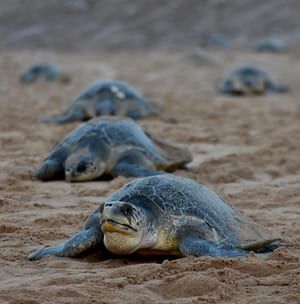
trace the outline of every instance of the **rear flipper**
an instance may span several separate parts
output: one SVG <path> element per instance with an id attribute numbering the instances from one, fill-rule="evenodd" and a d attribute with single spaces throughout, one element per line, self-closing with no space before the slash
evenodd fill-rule
<path id="1" fill-rule="evenodd" d="M 180 242 L 180 246 L 179 244 L 181 254 L 185 256 L 203 256 L 224 257 L 235 257 L 244 256 L 248 253 L 241 249 L 226 245 L 216 243 L 212 241 L 205 240 L 201 239 L 195 232 L 195 234 L 191 234 L 181 237 Z"/>
<path id="2" fill-rule="evenodd" d="M 111 172 L 111 175 L 116 176 L 122 175 L 128 177 L 138 177 L 149 176 L 161 174 L 163 173 L 152 168 L 153 167 L 152 163 L 142 151 L 132 149 L 126 152 L 116 165 L 114 167 Z"/>
<path id="3" fill-rule="evenodd" d="M 178 168 L 184 168 L 186 164 L 192 161 L 193 157 L 191 153 L 186 149 L 170 144 L 169 143 L 154 136 L 150 133 L 146 131 L 145 132 L 145 133 L 154 143 L 156 147 L 157 147 L 162 158 L 160 161 L 163 165 L 165 161 L 163 159 L 167 160 L 167 165 L 164 170 L 170 172 L 174 171 Z"/>
<path id="4" fill-rule="evenodd" d="M 67 241 L 55 246 L 47 247 L 39 249 L 28 255 L 28 260 L 37 260 L 41 259 L 44 255 L 52 255 L 60 257 L 75 257 L 84 253 L 94 248 L 105 249 L 103 242 L 103 234 L 101 230 L 100 221 L 100 212 L 95 212 L 89 219 L 86 224 L 85 228 L 80 231 Z"/>
<path id="5" fill-rule="evenodd" d="M 77 110 L 79 111 L 72 112 L 72 113 L 60 116 L 50 117 L 45 117 L 41 119 L 41 122 L 46 123 L 51 123 L 62 124 L 70 122 L 83 120 L 86 118 L 84 114 L 81 110 Z"/>

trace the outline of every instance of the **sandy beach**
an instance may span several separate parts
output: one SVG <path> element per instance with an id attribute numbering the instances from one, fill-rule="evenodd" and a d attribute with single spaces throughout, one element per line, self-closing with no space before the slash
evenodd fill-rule
<path id="1" fill-rule="evenodd" d="M 0 211 L 0 273 L 0 302 L 7 303 L 250 303 L 300 303 L 300 157 L 300 105 L 299 54 L 293 53 L 280 55 L 258 54 L 236 51 L 215 51 L 210 54 L 219 61 L 217 65 L 197 64 L 182 56 L 182 52 L 162 52 L 109 54 L 105 53 L 66 54 L 62 52 L 28 51 L 15 51 L 0 53 L 0 89 L 1 95 L 0 130 Z M 192 178 L 209 186 L 255 221 L 281 233 L 288 247 L 278 249 L 266 257 L 258 257 L 252 252 L 247 257 L 232 259 L 201 257 L 146 259 L 135 257 L 107 259 L 96 254 L 83 259 L 75 259 L 48 257 L 36 262 L 26 261 L 27 254 L 40 246 L 57 244 L 70 236 L 82 226 L 86 217 L 111 193 L 131 179 L 122 177 L 109 181 L 98 181 L 73 184 L 61 181 L 43 183 L 32 179 L 31 175 L 55 143 L 80 123 L 59 126 L 40 123 L 41 117 L 56 114 L 80 91 L 97 79 L 121 79 L 135 86 L 148 98 L 164 108 L 164 114 L 157 118 L 140 121 L 141 125 L 155 134 L 171 142 L 188 148 L 195 156 L 187 170 L 178 170 L 175 174 Z M 252 97 L 236 97 L 222 96 L 216 92 L 216 84 L 225 71 L 243 62 L 249 62 L 262 66 L 272 73 L 279 81 L 292 87 L 292 93 Z M 69 85 L 40 82 L 25 86 L 19 83 L 18 76 L 33 61 L 54 61 L 73 77 Z"/>

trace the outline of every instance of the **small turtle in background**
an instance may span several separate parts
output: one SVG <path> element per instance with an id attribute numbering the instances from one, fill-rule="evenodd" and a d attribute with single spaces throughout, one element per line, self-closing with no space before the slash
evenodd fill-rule
<path id="1" fill-rule="evenodd" d="M 169 144 L 145 132 L 140 126 L 130 119 L 95 119 L 83 124 L 78 127 L 59 142 L 45 159 L 39 169 L 35 172 L 34 177 L 43 180 L 52 180 L 64 178 L 69 182 L 76 181 L 86 181 L 95 179 L 107 175 L 114 177 L 119 175 L 128 176 L 144 176 L 158 174 L 162 173 L 158 170 L 172 171 L 185 165 L 192 160 L 191 154 L 186 150 Z"/>
<path id="2" fill-rule="evenodd" d="M 82 11 L 86 11 L 91 8 L 91 1 L 85 0 L 64 0 L 63 2 L 65 6 L 68 10 L 78 12 Z"/>
<path id="3" fill-rule="evenodd" d="M 231 43 L 231 39 L 226 35 L 221 33 L 213 33 L 209 35 L 208 40 L 209 44 L 219 48 L 224 48 L 228 47 Z"/>
<path id="4" fill-rule="evenodd" d="M 278 242 L 280 235 L 254 222 L 228 204 L 213 191 L 190 179 L 168 174 L 154 176 L 136 179 L 109 196 L 88 218 L 84 227 L 72 237 L 59 245 L 43 248 L 35 251 L 28 256 L 28 260 L 37 260 L 48 254 L 60 257 L 74 257 L 87 255 L 92 249 L 119 255 L 128 255 L 136 252 L 141 255 L 198 256 L 231 257 L 245 256 L 250 249 L 259 252 L 268 252 L 282 245 Z"/>
<path id="5" fill-rule="evenodd" d="M 126 116 L 135 119 L 141 119 L 151 115 L 157 115 L 159 111 L 158 107 L 157 107 L 147 100 L 136 90 L 128 84 L 120 81 L 104 81 L 102 82 L 97 82 L 91 85 L 74 99 L 63 113 L 64 115 L 46 118 L 41 121 L 48 123 L 56 123 L 60 124 L 79 120 L 80 121 L 84 121 L 94 117 L 111 115 Z"/>
<path id="6" fill-rule="evenodd" d="M 197 64 L 202 65 L 209 65 L 209 66 L 218 64 L 217 63 L 217 61 L 212 56 L 210 53 L 202 49 L 198 48 L 194 48 L 185 52 L 184 55 L 185 58 L 190 60 Z"/>
<path id="7" fill-rule="evenodd" d="M 285 51 L 286 51 L 286 45 L 282 40 L 275 38 L 268 38 L 261 41 L 256 44 L 255 49 L 258 52 L 262 52 L 277 53 L 281 53 Z"/>
<path id="8" fill-rule="evenodd" d="M 60 70 L 56 65 L 47 63 L 39 63 L 31 66 L 22 73 L 20 77 L 20 81 L 23 83 L 32 83 L 42 79 L 48 81 L 48 82 L 59 81 L 63 83 L 69 83 L 71 80 L 71 78 Z"/>
<path id="9" fill-rule="evenodd" d="M 276 83 L 270 76 L 267 72 L 259 68 L 254 66 L 246 65 L 247 66 L 242 66 L 235 69 L 224 77 L 219 86 L 219 91 L 222 93 L 236 95 L 257 95 L 264 94 L 268 92 L 284 93 L 289 92 L 289 88 L 285 86 Z"/>

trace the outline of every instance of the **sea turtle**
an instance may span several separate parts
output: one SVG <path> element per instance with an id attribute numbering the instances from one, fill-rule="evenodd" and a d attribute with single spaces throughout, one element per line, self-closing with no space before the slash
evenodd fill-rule
<path id="1" fill-rule="evenodd" d="M 156 138 L 143 130 L 140 126 L 130 119 L 125 119 L 109 118 L 105 119 L 95 118 L 88 122 L 79 126 L 56 145 L 50 153 L 44 160 L 40 168 L 35 172 L 34 176 L 42 180 L 52 180 L 65 177 L 67 181 L 83 181 L 92 180 L 100 177 L 106 175 L 116 176 L 120 175 L 131 176 L 144 176 L 158 174 L 160 170 L 171 171 L 179 167 L 182 167 L 192 159 L 191 154 L 183 148 L 176 147 Z"/>
<path id="2" fill-rule="evenodd" d="M 268 91 L 280 93 L 284 93 L 289 91 L 288 87 L 277 84 L 270 76 L 267 72 L 260 68 L 250 65 L 246 65 L 237 68 L 224 77 L 219 86 L 219 92 L 236 95 L 252 95 L 264 94 Z"/>
<path id="3" fill-rule="evenodd" d="M 233 257 L 246 255 L 248 250 L 262 251 L 272 250 L 277 246 L 273 243 L 281 238 L 278 234 L 252 221 L 237 210 L 228 205 L 223 199 L 210 189 L 192 180 L 170 174 L 164 174 L 155 176 L 140 178 L 134 180 L 123 187 L 104 200 L 100 207 L 95 210 L 88 219 L 83 229 L 68 240 L 58 245 L 37 250 L 28 256 L 28 260 L 37 260 L 48 254 L 63 257 L 74 257 L 85 254 L 92 249 L 107 250 L 113 254 L 124 255 L 135 253 L 146 255 L 166 255 L 185 256 L 189 255 L 198 256 L 202 255 Z"/>
<path id="4" fill-rule="evenodd" d="M 57 80 L 63 83 L 67 83 L 70 82 L 70 77 L 61 71 L 56 65 L 48 63 L 37 63 L 39 64 L 34 64 L 27 69 L 22 73 L 20 77 L 20 81 L 23 83 L 31 83 L 36 81 L 40 79 L 43 79 L 50 82 Z"/>
<path id="5" fill-rule="evenodd" d="M 275 38 L 271 38 L 273 37 L 269 38 L 268 38 L 261 41 L 256 44 L 255 49 L 258 52 L 263 52 L 280 53 L 285 51 L 286 50 L 286 46 L 284 42 L 282 40 Z"/>
<path id="6" fill-rule="evenodd" d="M 214 46 L 219 48 L 223 48 L 228 47 L 231 43 L 231 39 L 227 35 L 220 33 L 213 33 L 208 36 L 208 40 L 209 44 L 213 45 Z"/>
<path id="7" fill-rule="evenodd" d="M 62 116 L 52 117 L 43 119 L 43 122 L 64 123 L 79 120 L 87 120 L 94 117 L 102 115 L 112 115 L 127 116 L 133 119 L 140 119 L 150 115 L 158 114 L 159 111 L 157 107 L 147 100 L 136 90 L 128 84 L 120 81 L 104 81 L 94 83 L 81 93 L 72 101 L 64 112 Z"/>
<path id="8" fill-rule="evenodd" d="M 91 4 L 90 1 L 86 0 L 64 0 L 63 2 L 65 6 L 68 10 L 77 12 L 84 11 L 85 11 L 91 8 Z"/>
<path id="9" fill-rule="evenodd" d="M 184 54 L 184 57 L 192 61 L 197 64 L 202 65 L 208 65 L 212 66 L 217 64 L 218 63 L 214 57 L 208 52 L 202 49 L 198 48 L 188 49 Z"/>

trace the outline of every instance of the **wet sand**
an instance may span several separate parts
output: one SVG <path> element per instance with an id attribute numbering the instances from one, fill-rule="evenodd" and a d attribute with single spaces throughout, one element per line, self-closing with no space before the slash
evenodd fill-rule
<path id="1" fill-rule="evenodd" d="M 181 53 L 154 52 L 146 54 L 137 53 L 68 55 L 63 53 L 29 52 L 0 53 L 0 90 L 1 94 L 0 131 L 0 212 L 0 302 L 17 303 L 263 303 L 300 303 L 300 133 L 300 80 L 299 76 L 300 54 L 275 55 L 228 52 L 214 52 L 210 54 L 217 59 L 217 65 L 198 64 L 183 57 Z M 61 126 L 40 124 L 39 118 L 56 113 L 92 81 L 112 78 L 123 80 L 136 86 L 145 96 L 165 109 L 164 114 L 158 118 L 140 121 L 141 125 L 157 135 L 190 149 L 195 158 L 187 170 L 181 170 L 174 173 L 195 179 L 209 186 L 255 221 L 280 232 L 289 247 L 279 249 L 265 257 L 258 257 L 251 253 L 246 257 L 234 259 L 203 257 L 199 258 L 189 257 L 177 259 L 143 259 L 135 257 L 107 259 L 96 254 L 83 259 L 75 259 L 48 257 L 36 262 L 26 261 L 26 254 L 41 246 L 57 244 L 70 236 L 81 227 L 85 219 L 108 195 L 130 180 L 123 177 L 114 180 L 71 184 L 61 181 L 44 183 L 32 180 L 31 175 L 54 144 L 79 124 L 76 123 Z M 274 74 L 279 81 L 292 87 L 292 93 L 249 98 L 221 96 L 216 92 L 216 82 L 227 69 L 244 62 L 256 63 Z M 70 85 L 41 83 L 25 86 L 19 84 L 18 79 L 20 72 L 34 61 L 48 61 L 59 63 L 74 79 Z"/>

